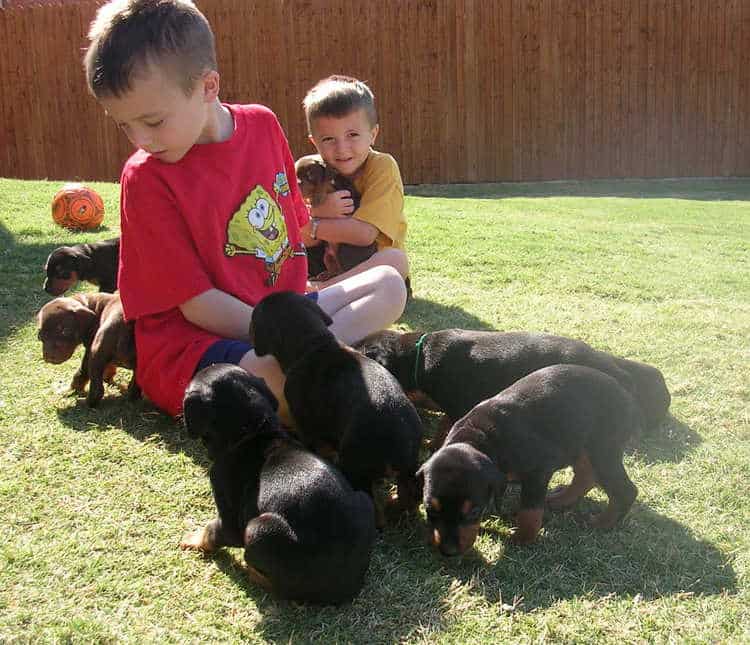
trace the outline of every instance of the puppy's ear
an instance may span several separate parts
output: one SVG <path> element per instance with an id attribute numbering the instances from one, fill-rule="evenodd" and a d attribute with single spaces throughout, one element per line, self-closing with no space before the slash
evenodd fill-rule
<path id="1" fill-rule="evenodd" d="M 293 296 L 297 302 L 299 302 L 301 308 L 305 308 L 316 315 L 321 320 L 322 320 L 326 327 L 330 327 L 333 323 L 333 319 L 322 309 L 318 303 L 305 296 Z"/>
<path id="2" fill-rule="evenodd" d="M 274 412 L 278 411 L 279 404 L 277 399 L 269 387 L 264 379 L 257 377 L 253 379 L 253 385 L 269 402 L 273 408 Z"/>
<path id="3" fill-rule="evenodd" d="M 82 336 L 85 336 L 90 333 L 96 325 L 96 314 L 90 309 L 79 303 L 78 306 L 73 306 L 72 309 L 76 319 L 76 323 Z"/>
<path id="4" fill-rule="evenodd" d="M 200 413 L 208 409 L 198 396 L 194 396 L 186 395 L 183 400 L 182 421 L 189 437 L 196 439 L 201 439 L 206 435 L 210 424 L 197 422 L 200 417 Z"/>
<path id="5" fill-rule="evenodd" d="M 420 500 L 424 497 L 425 474 L 426 468 L 432 459 L 431 457 L 425 461 L 415 473 L 415 477 L 417 485 L 417 491 L 418 499 Z"/>
<path id="6" fill-rule="evenodd" d="M 328 326 L 332 325 L 333 321 L 331 317 L 324 311 L 320 309 L 322 319 L 324 322 L 326 326 Z"/>
<path id="7" fill-rule="evenodd" d="M 79 249 L 73 251 L 72 255 L 75 259 L 77 267 L 78 272 L 84 272 L 90 269 L 93 263 L 91 256 Z"/>
<path id="8" fill-rule="evenodd" d="M 485 456 L 485 458 L 479 461 L 481 475 L 488 485 L 491 491 L 493 490 L 498 486 L 504 485 L 506 480 L 505 474 L 500 470 L 492 460 Z"/>
<path id="9" fill-rule="evenodd" d="M 253 347 L 257 356 L 264 356 L 270 353 L 271 349 L 268 337 L 269 333 L 265 330 L 263 322 L 265 310 L 262 301 L 256 305 L 253 311 L 249 328 L 250 343 Z"/>

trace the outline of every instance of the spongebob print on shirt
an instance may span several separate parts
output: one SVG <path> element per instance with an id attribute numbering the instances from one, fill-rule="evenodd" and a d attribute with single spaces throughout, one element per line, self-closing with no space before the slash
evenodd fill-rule
<path id="1" fill-rule="evenodd" d="M 297 254 L 290 244 L 286 225 L 281 208 L 276 200 L 262 185 L 257 184 L 230 219 L 227 228 L 227 243 L 224 250 L 224 254 L 230 257 L 240 254 L 253 255 L 262 262 L 267 273 L 266 286 L 273 286 L 277 280 L 283 263 L 290 257 Z M 285 172 L 279 172 L 273 185 L 276 197 L 289 195 L 289 186 Z"/>

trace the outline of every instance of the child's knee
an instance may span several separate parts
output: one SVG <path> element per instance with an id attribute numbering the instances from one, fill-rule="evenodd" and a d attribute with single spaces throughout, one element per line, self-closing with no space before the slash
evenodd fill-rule
<path id="1" fill-rule="evenodd" d="M 405 279 L 409 274 L 409 264 L 407 254 L 399 249 L 393 248 L 387 248 L 378 252 L 378 255 L 383 265 L 392 267 L 398 272 L 402 279 Z"/>
<path id="2" fill-rule="evenodd" d="M 394 267 L 390 265 L 385 265 L 375 269 L 381 272 L 378 281 L 379 289 L 383 295 L 384 304 L 390 308 L 393 312 L 391 316 L 394 321 L 400 317 L 404 310 L 407 299 L 407 291 L 404 280 L 401 273 Z"/>

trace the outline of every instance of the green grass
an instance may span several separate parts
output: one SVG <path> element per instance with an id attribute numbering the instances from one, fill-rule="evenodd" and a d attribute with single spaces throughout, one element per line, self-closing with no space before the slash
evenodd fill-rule
<path id="1" fill-rule="evenodd" d="M 748 642 L 750 638 L 750 431 L 750 180 L 584 182 L 411 188 L 406 201 L 415 296 L 397 327 L 411 329 L 465 328 L 546 331 L 581 338 L 594 346 L 660 366 L 673 395 L 673 419 L 626 457 L 626 465 L 641 494 L 622 528 L 606 534 L 589 530 L 581 517 L 605 499 L 595 492 L 569 513 L 547 513 L 542 537 L 536 545 L 520 549 L 507 544 L 512 499 L 486 521 L 475 552 L 457 560 L 445 560 L 426 547 L 419 523 L 389 528 L 378 539 L 367 583 L 355 602 L 341 608 L 316 608 L 277 602 L 245 581 L 240 549 L 205 558 L 177 548 L 182 534 L 213 517 L 205 451 L 176 423 L 145 402 L 130 404 L 112 387 L 97 411 L 62 393 L 81 355 L 60 366 L 43 364 L 33 316 L 49 297 L 41 291 L 46 254 L 59 245 L 117 234 L 118 185 L 96 183 L 108 210 L 102 230 L 75 235 L 54 226 L 47 208 L 58 183 L 0 180 L 0 517 L 0 640 L 63 642 L 437 642 L 441 643 L 538 642 Z M 430 431 L 437 418 L 424 414 Z"/>

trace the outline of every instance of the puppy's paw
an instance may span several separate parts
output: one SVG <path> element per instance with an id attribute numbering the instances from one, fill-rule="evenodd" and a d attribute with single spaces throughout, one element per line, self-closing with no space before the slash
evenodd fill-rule
<path id="1" fill-rule="evenodd" d="M 80 373 L 76 373 L 73 378 L 70 385 L 70 389 L 72 393 L 83 394 L 85 390 L 86 385 L 88 382 L 88 377 Z"/>
<path id="2" fill-rule="evenodd" d="M 517 527 L 513 527 L 510 532 L 510 542 L 517 546 L 523 546 L 531 544 L 535 542 L 538 536 L 538 533 L 533 535 Z"/>
<path id="3" fill-rule="evenodd" d="M 538 536 L 542 525 L 543 509 L 520 509 L 516 516 L 516 526 L 511 531 L 510 539 L 513 544 L 520 545 L 525 545 L 535 542 Z"/>
<path id="4" fill-rule="evenodd" d="M 205 526 L 200 529 L 186 533 L 183 537 L 179 545 L 181 549 L 188 550 L 196 550 L 208 553 L 213 551 L 213 547 L 208 539 L 208 534 Z"/>
<path id="5" fill-rule="evenodd" d="M 117 366 L 113 364 L 108 364 L 104 371 L 103 378 L 104 382 L 112 384 L 114 381 L 117 371 Z"/>

